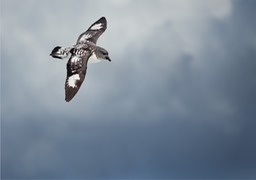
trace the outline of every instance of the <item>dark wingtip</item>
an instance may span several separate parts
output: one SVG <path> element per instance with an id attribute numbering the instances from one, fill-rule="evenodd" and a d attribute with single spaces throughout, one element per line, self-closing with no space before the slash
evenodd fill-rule
<path id="1" fill-rule="evenodd" d="M 73 98 L 75 94 L 70 94 L 70 92 L 66 92 L 65 96 L 65 100 L 66 102 L 70 102 Z"/>
<path id="2" fill-rule="evenodd" d="M 97 21 L 102 21 L 106 22 L 107 21 L 105 17 L 103 16 Z"/>
<path id="3" fill-rule="evenodd" d="M 70 102 L 73 98 L 75 96 L 71 96 L 66 94 L 65 99 L 66 102 Z"/>
<path id="4" fill-rule="evenodd" d="M 71 99 L 65 99 L 66 102 L 70 102 Z"/>

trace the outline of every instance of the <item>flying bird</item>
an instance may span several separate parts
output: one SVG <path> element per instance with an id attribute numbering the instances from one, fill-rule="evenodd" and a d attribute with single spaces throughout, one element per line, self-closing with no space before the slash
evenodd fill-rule
<path id="1" fill-rule="evenodd" d="M 78 37 L 76 44 L 71 47 L 65 47 L 56 46 L 52 51 L 50 55 L 54 58 L 62 59 L 67 57 L 71 55 L 66 65 L 67 73 L 65 84 L 65 99 L 68 103 L 75 96 L 82 84 L 84 80 L 86 73 L 87 68 L 87 64 L 89 60 L 94 58 L 102 60 L 107 60 L 110 62 L 111 60 L 106 49 L 96 45 L 98 39 L 102 33 L 106 30 L 107 26 L 107 22 L 105 17 L 102 17 L 94 23 L 84 32 Z"/>

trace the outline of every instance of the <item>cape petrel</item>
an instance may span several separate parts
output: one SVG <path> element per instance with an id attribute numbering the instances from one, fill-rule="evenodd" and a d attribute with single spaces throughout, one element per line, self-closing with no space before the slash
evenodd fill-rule
<path id="1" fill-rule="evenodd" d="M 65 100 L 68 102 L 75 96 L 83 82 L 86 74 L 88 60 L 95 58 L 103 60 L 107 60 L 110 62 L 111 60 L 108 55 L 108 51 L 103 48 L 96 45 L 98 39 L 101 34 L 106 30 L 107 26 L 107 22 L 105 17 L 102 17 L 94 23 L 83 33 L 78 37 L 76 44 L 71 47 L 63 48 L 65 47 L 56 46 L 52 51 L 50 55 L 54 58 L 62 59 L 70 55 L 71 55 L 67 63 L 66 67 L 67 71 L 67 75 L 65 83 Z"/>

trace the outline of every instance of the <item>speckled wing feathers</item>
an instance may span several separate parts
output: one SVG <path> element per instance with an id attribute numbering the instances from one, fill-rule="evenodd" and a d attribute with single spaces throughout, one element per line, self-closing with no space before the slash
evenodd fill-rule
<path id="1" fill-rule="evenodd" d="M 67 75 L 65 85 L 65 100 L 68 102 L 74 97 L 80 88 L 84 80 L 86 74 L 88 58 L 89 58 L 89 54 L 87 54 L 83 56 L 78 56 L 74 54 L 70 57 L 66 67 L 67 69 Z"/>
<path id="2" fill-rule="evenodd" d="M 105 17 L 102 17 L 94 23 L 83 33 L 78 37 L 77 43 L 83 42 L 87 40 L 88 41 L 90 41 L 94 43 L 95 45 L 97 41 L 101 34 L 106 30 L 107 26 L 107 22 Z"/>

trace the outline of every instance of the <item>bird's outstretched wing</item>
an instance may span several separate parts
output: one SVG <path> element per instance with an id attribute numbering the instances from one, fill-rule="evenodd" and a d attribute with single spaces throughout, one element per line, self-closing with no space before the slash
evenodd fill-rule
<path id="1" fill-rule="evenodd" d="M 107 27 L 107 22 L 105 17 L 101 17 L 101 18 L 91 25 L 87 30 L 88 31 L 86 31 L 79 36 L 77 40 L 77 43 L 82 42 L 87 40 L 93 42 L 95 44 L 96 44 L 99 37 L 106 29 Z"/>
<path id="2" fill-rule="evenodd" d="M 65 100 L 68 102 L 75 96 L 83 82 L 86 74 L 88 58 L 89 58 L 89 54 L 87 55 L 86 53 L 86 55 L 81 57 L 81 56 L 72 55 L 69 60 L 66 67 L 67 69 L 67 75 L 65 85 Z"/>

